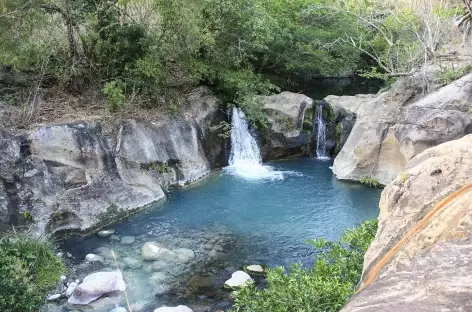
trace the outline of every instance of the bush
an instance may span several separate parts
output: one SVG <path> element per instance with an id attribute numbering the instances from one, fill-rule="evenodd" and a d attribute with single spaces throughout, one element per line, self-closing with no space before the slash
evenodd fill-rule
<path id="1" fill-rule="evenodd" d="M 238 291 L 235 303 L 236 311 L 257 312 L 269 311 L 274 312 L 319 312 L 339 311 L 341 308 L 354 293 L 361 276 L 364 255 L 368 247 L 374 238 L 377 228 L 377 220 L 369 220 L 353 229 L 349 229 L 345 232 L 337 243 L 326 241 L 322 239 L 308 241 L 321 250 L 312 268 L 305 271 L 300 264 L 294 264 L 286 274 L 283 267 L 269 270 L 268 277 L 268 289 L 258 290 L 254 284 Z"/>
<path id="2" fill-rule="evenodd" d="M 360 183 L 367 186 L 375 188 L 381 187 L 381 186 L 380 182 L 376 179 L 369 176 L 364 176 L 360 178 Z"/>
<path id="3" fill-rule="evenodd" d="M 65 272 L 65 268 L 63 264 L 55 254 L 52 245 L 39 239 L 25 236 L 11 237 L 4 236 L 0 238 L 0 311 L 9 312 L 19 312 L 38 311 L 44 302 L 48 291 L 60 281 L 60 275 Z"/>

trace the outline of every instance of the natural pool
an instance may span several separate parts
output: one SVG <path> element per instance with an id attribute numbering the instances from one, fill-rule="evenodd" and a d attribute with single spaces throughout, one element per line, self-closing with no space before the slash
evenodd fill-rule
<path id="1" fill-rule="evenodd" d="M 306 243 L 307 239 L 321 237 L 331 240 L 337 240 L 346 228 L 352 227 L 365 220 L 377 217 L 380 191 L 359 185 L 337 181 L 330 170 L 331 162 L 306 158 L 271 163 L 272 169 L 277 171 L 273 179 L 245 179 L 225 171 L 216 172 L 202 182 L 190 187 L 171 191 L 168 195 L 168 201 L 115 226 L 115 236 L 108 238 L 91 237 L 74 239 L 64 244 L 63 248 L 71 253 L 75 259 L 76 275 L 82 276 L 95 270 L 114 269 L 115 265 L 111 260 L 104 264 L 83 264 L 84 255 L 93 252 L 107 258 L 106 251 L 112 248 L 118 254 L 120 267 L 128 284 L 130 302 L 149 302 L 152 307 L 168 304 L 182 303 L 207 306 L 214 310 L 225 308 L 225 296 L 221 289 L 225 278 L 243 265 L 262 264 L 272 267 L 279 265 L 287 266 L 294 262 L 312 263 L 315 249 Z M 157 242 L 172 250 L 180 248 L 194 251 L 194 257 L 181 261 L 171 261 L 153 266 L 152 262 L 141 262 L 140 249 L 145 242 Z M 94 311 L 110 311 L 109 306 L 104 304 L 92 307 Z M 123 236 L 133 236 L 128 242 L 120 241 Z"/>

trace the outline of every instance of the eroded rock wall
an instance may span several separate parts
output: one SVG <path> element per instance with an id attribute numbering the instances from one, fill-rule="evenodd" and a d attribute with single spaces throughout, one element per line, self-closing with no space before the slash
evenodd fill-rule
<path id="1" fill-rule="evenodd" d="M 472 135 L 468 135 L 460 139 L 448 142 L 426 150 L 411 159 L 406 165 L 405 172 L 397 176 L 382 192 L 380 207 L 379 228 L 375 239 L 365 256 L 363 277 L 360 291 L 346 306 L 342 311 L 472 311 L 471 293 L 472 287 L 472 263 L 471 259 L 472 241 Z"/>
<path id="2" fill-rule="evenodd" d="M 391 91 L 377 95 L 339 96 L 330 96 L 325 99 L 336 111 L 344 110 L 350 112 L 356 116 L 356 121 L 346 142 L 334 162 L 333 171 L 339 179 L 352 180 L 359 180 L 365 176 L 374 178 L 383 184 L 387 184 L 394 179 L 396 175 L 403 171 L 408 161 L 416 155 L 429 148 L 445 142 L 460 138 L 467 134 L 472 133 L 472 120 L 470 112 L 472 105 L 472 73 L 423 97 L 423 82 L 419 75 L 404 79 L 394 87 Z"/>
<path id="3" fill-rule="evenodd" d="M 145 121 L 124 119 L 112 133 L 104 132 L 102 122 L 79 122 L 43 127 L 18 137 L 9 136 L 4 132 L 0 132 L 0 223 L 4 229 L 11 225 L 28 225 L 36 232 L 85 232 L 107 224 L 165 198 L 164 190 L 172 185 L 181 185 L 193 182 L 207 175 L 214 166 L 224 165 L 225 142 L 209 130 L 210 126 L 221 121 L 224 116 L 220 111 L 218 99 L 205 88 L 199 88 L 188 97 L 190 105 L 174 116 L 156 116 Z"/>

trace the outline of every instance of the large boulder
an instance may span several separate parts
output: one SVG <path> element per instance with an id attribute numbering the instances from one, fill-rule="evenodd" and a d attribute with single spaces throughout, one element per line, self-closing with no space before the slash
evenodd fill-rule
<path id="1" fill-rule="evenodd" d="M 176 307 L 161 307 L 157 309 L 154 310 L 154 312 L 193 312 L 193 310 L 188 307 L 183 305 L 180 305 Z"/>
<path id="2" fill-rule="evenodd" d="M 445 143 L 429 149 L 416 156 L 407 163 L 405 171 L 387 186 L 382 193 L 380 205 L 379 228 L 375 239 L 365 256 L 361 290 L 346 306 L 342 311 L 472 311 L 470 292 L 472 288 L 472 268 L 470 258 L 472 250 L 472 186 L 471 182 L 472 170 L 472 135 L 468 135 L 460 139 Z"/>
<path id="3" fill-rule="evenodd" d="M 102 121 L 79 122 L 41 127 L 19 136 L 13 137 L 0 129 L 0 226 L 19 225 L 27 221 L 33 232 L 41 233 L 46 230 L 51 233 L 66 232 L 87 232 L 106 225 L 157 202 L 165 199 L 164 189 L 170 186 L 191 183 L 206 175 L 216 166 L 224 165 L 225 142 L 209 129 L 225 117 L 220 110 L 220 101 L 206 88 L 197 88 L 187 99 L 188 105 L 183 105 L 181 111 L 172 116 L 162 115 L 144 120 L 125 120 L 112 124 Z"/>
<path id="4" fill-rule="evenodd" d="M 289 92 L 283 92 L 276 95 L 259 97 L 259 100 L 268 116 L 270 125 L 269 133 L 264 138 L 264 142 L 262 151 L 264 159 L 276 159 L 286 157 L 292 155 L 302 154 L 306 152 L 302 147 L 309 146 L 311 139 L 311 129 L 303 129 L 306 111 L 313 107 L 313 100 L 305 95 Z"/>
<path id="5" fill-rule="evenodd" d="M 460 138 L 467 134 L 472 133 L 472 121 L 470 111 L 472 107 L 472 73 L 423 97 L 423 83 L 422 76 L 418 75 L 402 80 L 393 87 L 391 91 L 372 96 L 330 96 L 325 99 L 332 107 L 334 111 L 344 111 L 355 115 L 356 121 L 346 142 L 334 162 L 333 171 L 339 179 L 352 180 L 359 180 L 366 175 L 376 179 L 383 184 L 387 184 L 394 179 L 396 175 L 404 170 L 407 162 L 416 155 L 429 148 L 448 141 Z"/>
<path id="6" fill-rule="evenodd" d="M 116 271 L 112 272 L 100 272 L 94 273 L 85 277 L 82 283 L 76 287 L 72 295 L 67 301 L 71 304 L 82 305 L 86 305 L 104 295 L 112 293 L 121 292 L 126 290 L 126 286 L 122 275 L 120 271 Z"/>

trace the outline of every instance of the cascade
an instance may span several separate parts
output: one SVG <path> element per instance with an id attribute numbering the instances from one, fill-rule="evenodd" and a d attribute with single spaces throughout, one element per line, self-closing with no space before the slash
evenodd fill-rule
<path id="1" fill-rule="evenodd" d="M 225 168 L 225 171 L 238 176 L 248 179 L 283 179 L 283 172 L 273 170 L 272 167 L 268 166 L 262 164 L 262 160 L 256 140 L 249 131 L 249 126 L 245 114 L 241 109 L 234 107 L 232 113 L 231 142 L 231 151 L 229 161 L 229 166 Z"/>
<path id="2" fill-rule="evenodd" d="M 316 105 L 317 130 L 316 155 L 317 160 L 318 159 L 329 159 L 329 158 L 326 151 L 326 126 L 323 117 L 323 104 Z"/>

